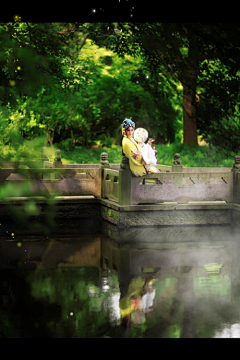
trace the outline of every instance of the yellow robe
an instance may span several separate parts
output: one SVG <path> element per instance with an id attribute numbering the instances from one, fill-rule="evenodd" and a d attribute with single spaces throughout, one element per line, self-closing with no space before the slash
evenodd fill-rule
<path id="1" fill-rule="evenodd" d="M 149 165 L 144 164 L 143 158 L 141 152 L 140 152 L 138 143 L 132 138 L 130 139 L 125 135 L 123 138 L 122 142 L 123 152 L 125 155 L 129 160 L 129 165 L 132 172 L 135 176 L 142 176 L 148 174 L 160 172 L 158 170 L 153 168 L 154 167 L 149 167 Z"/>
<path id="2" fill-rule="evenodd" d="M 123 138 L 122 142 L 123 152 L 125 155 L 129 160 L 129 165 L 132 172 L 135 176 L 142 176 L 147 174 L 147 172 L 143 164 L 143 158 L 141 153 L 139 150 L 139 145 L 132 137 L 131 140 L 125 135 Z"/>

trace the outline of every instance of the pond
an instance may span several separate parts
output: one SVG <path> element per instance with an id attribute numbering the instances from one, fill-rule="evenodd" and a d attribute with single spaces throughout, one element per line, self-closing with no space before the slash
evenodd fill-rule
<path id="1" fill-rule="evenodd" d="M 142 228 L 118 231 L 107 223 L 103 223 L 101 231 L 80 232 L 71 237 L 58 235 L 24 237 L 13 233 L 0 237 L 0 338 L 6 338 L 203 338 L 240 337 L 240 240 L 237 232 L 228 227 Z"/>

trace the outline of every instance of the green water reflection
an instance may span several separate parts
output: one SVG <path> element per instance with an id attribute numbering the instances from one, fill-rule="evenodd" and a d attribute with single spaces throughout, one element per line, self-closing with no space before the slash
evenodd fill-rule
<path id="1" fill-rule="evenodd" d="M 111 237 L 102 235 L 84 236 L 72 239 L 37 239 L 33 241 L 18 239 L 11 241 L 1 238 L 0 243 L 0 334 L 1 338 L 33 338 L 38 337 L 61 338 L 89 338 L 93 337 L 108 338 L 116 337 L 182 338 L 240 337 L 240 264 L 239 260 L 240 250 L 240 243 L 237 236 L 226 239 L 221 236 L 201 241 L 169 241 L 151 242 L 137 241 L 119 242 Z"/>

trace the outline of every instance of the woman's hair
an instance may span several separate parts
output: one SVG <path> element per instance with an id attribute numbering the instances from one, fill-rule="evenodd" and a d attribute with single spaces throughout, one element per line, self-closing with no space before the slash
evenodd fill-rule
<path id="1" fill-rule="evenodd" d="M 122 129 L 122 134 L 123 136 L 127 133 L 124 132 L 130 127 L 133 127 L 131 128 L 135 129 L 135 123 L 130 119 L 125 118 L 125 119 L 121 125 Z"/>

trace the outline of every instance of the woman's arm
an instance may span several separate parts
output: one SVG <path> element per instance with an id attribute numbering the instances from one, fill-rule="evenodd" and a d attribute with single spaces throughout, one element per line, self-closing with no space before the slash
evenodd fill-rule
<path id="1" fill-rule="evenodd" d="M 138 165 L 142 165 L 143 159 L 141 152 L 134 146 L 130 140 L 124 138 L 123 141 L 123 152 L 128 159 L 132 159 L 130 160 L 133 161 L 134 164 Z"/>

